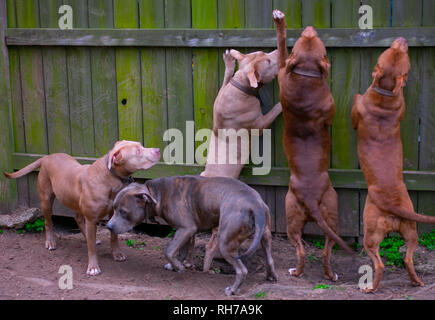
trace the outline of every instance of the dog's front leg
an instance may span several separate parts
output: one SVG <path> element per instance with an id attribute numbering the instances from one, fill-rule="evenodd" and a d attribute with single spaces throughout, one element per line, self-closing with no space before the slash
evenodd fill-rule
<path id="1" fill-rule="evenodd" d="M 101 273 L 101 271 L 99 267 L 98 262 L 96 251 L 96 229 L 97 231 L 96 222 L 94 221 L 90 221 L 86 218 L 86 237 L 88 249 L 88 263 L 87 274 L 92 276 L 97 275 Z"/>
<path id="2" fill-rule="evenodd" d="M 263 129 L 269 128 L 278 115 L 282 112 L 282 107 L 281 103 L 277 103 L 269 112 L 262 116 L 259 120 L 260 122 L 257 127 L 258 128 L 261 130 L 261 134 Z"/>
<path id="3" fill-rule="evenodd" d="M 191 240 L 191 237 L 195 235 L 197 228 L 193 226 L 189 228 L 179 228 L 176 232 L 173 239 L 169 245 L 166 251 L 166 257 L 169 262 L 165 267 L 170 270 L 181 272 L 185 269 L 182 263 L 177 259 L 177 254 L 180 248 L 184 246 L 187 242 Z"/>

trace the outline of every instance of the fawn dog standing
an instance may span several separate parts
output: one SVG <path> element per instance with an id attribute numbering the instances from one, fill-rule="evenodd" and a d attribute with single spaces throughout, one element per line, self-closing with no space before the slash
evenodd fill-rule
<path id="1" fill-rule="evenodd" d="M 413 262 L 413 255 L 418 243 L 418 239 L 416 221 L 421 222 L 435 224 L 435 217 L 431 217 L 420 215 L 414 212 L 412 203 L 403 180 L 403 161 L 402 144 L 400 136 L 400 121 L 404 118 L 405 108 L 405 103 L 402 89 L 406 83 L 410 65 L 407 42 L 404 38 L 398 38 L 392 43 L 391 47 L 381 54 L 372 74 L 373 82 L 364 95 L 355 95 L 352 113 L 352 119 L 353 127 L 358 131 L 358 155 L 361 167 L 366 179 L 368 187 L 368 194 L 364 210 L 364 248 L 373 262 L 375 269 L 375 274 L 372 288 L 365 289 L 366 293 L 376 291 L 381 280 L 384 267 L 379 254 L 379 245 L 386 233 L 394 231 L 399 232 L 406 241 L 407 249 L 404 262 L 413 285 L 424 286 L 423 282 L 416 274 Z"/>
<path id="2" fill-rule="evenodd" d="M 122 140 L 117 142 L 107 155 L 98 159 L 91 165 L 81 165 L 72 157 L 63 153 L 58 153 L 45 156 L 41 158 L 15 173 L 4 173 L 7 178 L 17 179 L 39 168 L 38 181 L 38 190 L 41 202 L 42 211 L 45 218 L 46 241 L 45 245 L 47 249 L 52 250 L 56 249 L 56 241 L 52 226 L 52 205 L 56 197 L 62 204 L 76 212 L 76 221 L 87 242 L 88 252 L 88 262 L 87 275 L 96 275 L 101 272 L 98 262 L 96 251 L 96 223 L 107 215 L 112 216 L 113 212 L 113 200 L 116 195 L 130 180 L 130 175 L 139 170 L 145 170 L 157 163 L 160 157 L 160 152 L 158 148 L 144 148 L 140 143 Z M 113 257 L 116 261 L 125 261 L 125 256 L 120 250 L 117 235 L 111 232 L 111 245 Z"/>
<path id="3" fill-rule="evenodd" d="M 332 248 L 335 241 L 349 253 L 354 253 L 351 249 L 337 234 L 338 224 L 337 195 L 331 184 L 328 173 L 331 143 L 328 128 L 332 123 L 335 110 L 335 104 L 325 79 L 328 75 L 330 65 L 326 56 L 326 49 L 313 27 L 309 26 L 303 31 L 301 37 L 297 40 L 289 57 L 286 45 L 286 26 L 283 13 L 274 9 L 273 16 L 277 30 L 278 54 L 278 80 L 280 88 L 280 100 L 282 105 L 284 120 L 284 147 L 291 173 L 289 188 L 285 201 L 287 224 L 287 233 L 291 243 L 295 246 L 298 259 L 298 267 L 289 269 L 290 275 L 299 276 L 303 274 L 305 259 L 305 252 L 302 242 L 302 230 L 307 221 L 314 220 L 320 228 L 324 231 L 326 240 L 323 252 L 323 264 L 325 277 L 333 281 L 337 281 L 338 277 L 332 270 L 330 262 Z"/>
<path id="4" fill-rule="evenodd" d="M 243 167 L 248 161 L 249 152 L 243 152 L 242 147 L 237 138 L 233 140 L 231 136 L 228 143 L 226 137 L 220 138 L 218 134 L 218 130 L 227 129 L 230 135 L 232 131 L 236 136 L 239 129 L 257 129 L 261 132 L 270 126 L 276 117 L 280 114 L 282 109 L 280 103 L 276 104 L 269 112 L 264 115 L 262 113 L 258 92 L 261 86 L 270 82 L 275 78 L 278 72 L 277 63 L 277 50 L 267 53 L 258 51 L 247 54 L 243 54 L 236 50 L 232 49 L 226 51 L 223 55 L 225 66 L 225 72 L 222 86 L 214 103 L 213 114 L 213 131 L 210 143 L 205 170 L 201 174 L 201 176 L 210 177 L 225 177 L 238 178 Z M 217 227 L 207 245 L 203 271 L 208 271 L 211 265 L 214 256 L 218 250 Z M 230 141 L 237 143 L 235 147 L 237 159 L 236 163 L 229 163 L 231 149 L 235 146 Z M 238 60 L 239 68 L 233 77 L 235 69 L 235 60 Z M 221 145 L 225 146 L 225 150 L 217 150 Z"/>

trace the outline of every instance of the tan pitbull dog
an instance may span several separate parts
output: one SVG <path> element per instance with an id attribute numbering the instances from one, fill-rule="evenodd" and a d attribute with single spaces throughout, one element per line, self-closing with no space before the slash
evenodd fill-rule
<path id="1" fill-rule="evenodd" d="M 416 221 L 419 222 L 435 224 L 435 217 L 419 215 L 414 212 L 413 205 L 403 181 L 403 159 L 402 144 L 400 134 L 400 122 L 403 118 L 405 113 L 405 102 L 403 92 L 410 66 L 407 41 L 403 38 L 398 38 L 380 56 L 372 74 L 373 82 L 364 95 L 355 95 L 352 116 L 353 127 L 358 131 L 358 157 L 368 185 L 368 193 L 364 211 L 364 248 L 373 262 L 375 269 L 375 274 L 372 288 L 366 288 L 365 292 L 372 292 L 376 291 L 381 280 L 384 267 L 379 252 L 379 244 L 388 232 L 399 232 L 406 242 L 407 249 L 404 262 L 413 286 L 424 286 L 423 282 L 416 274 L 413 262 L 413 255 L 418 243 L 418 238 Z"/>
<path id="2" fill-rule="evenodd" d="M 226 137 L 220 142 L 227 150 L 219 153 L 219 129 L 232 129 L 236 132 L 241 129 L 259 129 L 261 135 L 263 129 L 269 127 L 282 110 L 279 102 L 266 115 L 262 114 L 258 90 L 262 85 L 271 82 L 276 76 L 278 72 L 277 63 L 277 50 L 267 53 L 258 51 L 247 54 L 243 54 L 236 50 L 232 49 L 222 54 L 226 66 L 223 83 L 214 104 L 213 113 L 213 133 L 211 137 L 206 166 L 200 176 L 212 177 L 216 176 L 238 178 L 244 165 L 248 161 L 249 151 L 242 152 L 240 143 L 235 147 L 237 151 L 237 163 L 229 163 L 230 144 L 231 138 L 227 142 Z M 215 229 L 206 249 L 206 254 L 203 271 L 208 271 L 210 267 L 213 257 L 217 250 L 217 229 Z M 236 59 L 240 67 L 234 75 L 235 65 Z"/>
<path id="3" fill-rule="evenodd" d="M 56 197 L 62 204 L 76 212 L 76 221 L 87 242 L 88 250 L 88 262 L 87 275 L 98 275 L 101 271 L 98 264 L 96 249 L 96 223 L 107 215 L 112 216 L 113 212 L 113 200 L 117 193 L 131 180 L 130 175 L 139 170 L 145 170 L 157 163 L 160 157 L 160 152 L 158 148 L 144 148 L 140 143 L 124 140 L 116 142 L 112 150 L 106 155 L 98 159 L 91 165 L 80 165 L 74 158 L 67 154 L 59 153 L 48 155 L 41 158 L 15 173 L 3 173 L 8 178 L 17 179 L 39 168 L 38 183 L 38 190 L 41 202 L 42 211 L 45 218 L 46 240 L 45 245 L 47 249 L 52 250 L 56 249 L 56 242 L 52 226 L 52 205 Z M 116 233 L 111 233 L 111 247 L 114 260 L 119 261 L 125 261 L 125 256 L 120 250 Z"/>

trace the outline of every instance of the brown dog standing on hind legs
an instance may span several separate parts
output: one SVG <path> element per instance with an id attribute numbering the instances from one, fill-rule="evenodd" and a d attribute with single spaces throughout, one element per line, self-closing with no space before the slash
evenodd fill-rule
<path id="1" fill-rule="evenodd" d="M 113 201 L 117 193 L 127 184 L 131 182 L 131 175 L 138 170 L 145 170 L 157 163 L 160 158 L 160 152 L 158 148 L 145 148 L 137 142 L 123 140 L 117 142 L 107 155 L 98 159 L 91 165 L 81 165 L 72 157 L 63 153 L 58 153 L 45 156 L 41 158 L 15 173 L 4 173 L 7 178 L 17 179 L 39 168 L 38 181 L 38 190 L 41 202 L 42 211 L 45 218 L 46 241 L 45 245 L 48 250 L 56 250 L 56 241 L 52 226 L 52 206 L 56 197 L 62 204 L 76 212 L 76 221 L 87 242 L 88 250 L 88 262 L 87 275 L 96 275 L 101 272 L 98 262 L 96 251 L 96 223 L 107 215 L 112 216 L 113 212 Z M 111 245 L 113 257 L 116 261 L 124 261 L 125 257 L 119 247 L 117 234 L 111 232 Z"/>
<path id="2" fill-rule="evenodd" d="M 368 187 L 368 193 L 364 211 L 364 248 L 374 264 L 375 272 L 372 288 L 366 288 L 364 292 L 372 292 L 376 291 L 381 280 L 384 267 L 379 254 L 379 244 L 388 232 L 399 232 L 406 242 L 407 249 L 404 262 L 413 285 L 424 286 L 423 280 L 419 279 L 415 271 L 413 261 L 413 255 L 418 243 L 417 227 L 416 222 L 435 224 L 435 217 L 423 216 L 414 212 L 412 203 L 403 180 L 403 161 L 402 144 L 400 136 L 400 121 L 404 118 L 405 108 L 405 103 L 402 89 L 406 83 L 410 65 L 407 42 L 404 38 L 398 38 L 392 43 L 391 47 L 381 54 L 372 74 L 373 82 L 364 95 L 355 95 L 352 116 L 353 127 L 358 131 L 358 155 L 361 167 L 366 179 Z"/>
<path id="3" fill-rule="evenodd" d="M 331 143 L 328 128 L 332 123 L 335 110 L 335 104 L 325 79 L 328 75 L 329 65 L 324 46 L 313 27 L 309 26 L 303 31 L 301 37 L 297 40 L 289 58 L 286 43 L 286 26 L 283 13 L 274 9 L 273 16 L 277 30 L 278 54 L 278 80 L 280 88 L 280 100 L 283 108 L 284 124 L 284 147 L 291 173 L 289 188 L 285 201 L 287 224 L 287 233 L 290 241 L 295 246 L 298 259 L 298 267 L 289 269 L 290 275 L 299 276 L 303 274 L 305 262 L 305 252 L 302 242 L 302 231 L 306 222 L 314 220 L 320 228 L 324 231 L 326 240 L 323 252 L 323 264 L 325 277 L 333 281 L 338 280 L 338 275 L 333 272 L 330 262 L 331 252 L 335 241 L 349 253 L 353 253 L 352 249 L 337 235 L 338 228 L 337 195 L 331 184 L 328 173 Z"/>

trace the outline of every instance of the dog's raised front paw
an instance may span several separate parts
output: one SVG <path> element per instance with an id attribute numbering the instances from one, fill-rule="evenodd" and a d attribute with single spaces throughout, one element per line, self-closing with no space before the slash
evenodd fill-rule
<path id="1" fill-rule="evenodd" d="M 89 265 L 87 271 L 87 275 L 93 276 L 97 275 L 101 273 L 101 268 L 100 270 L 99 266 L 93 266 Z"/>
<path id="2" fill-rule="evenodd" d="M 225 65 L 226 68 L 235 68 L 235 58 L 230 54 L 230 50 L 227 49 L 223 54 L 223 58 Z"/>
<path id="3" fill-rule="evenodd" d="M 284 13 L 280 12 L 282 11 L 277 10 L 273 10 L 273 19 L 276 20 L 281 20 L 285 17 Z"/>

